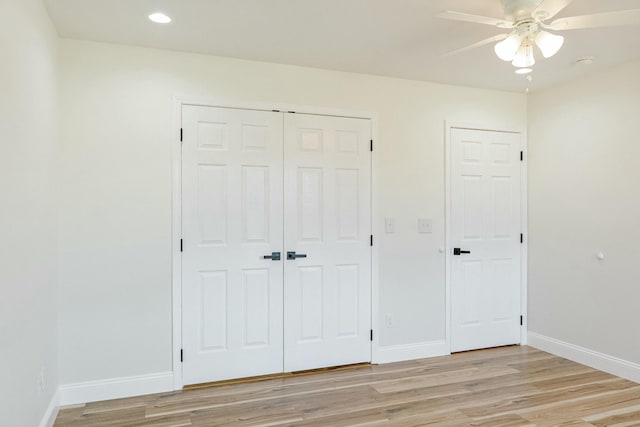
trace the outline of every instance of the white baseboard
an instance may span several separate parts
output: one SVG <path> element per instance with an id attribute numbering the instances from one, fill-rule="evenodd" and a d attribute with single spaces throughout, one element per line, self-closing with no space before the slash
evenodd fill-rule
<path id="1" fill-rule="evenodd" d="M 388 363 L 426 358 L 446 355 L 450 354 L 449 349 L 445 340 L 439 340 L 437 341 L 432 341 L 402 345 L 388 346 L 379 347 L 376 352 L 373 363 Z"/>
<path id="2" fill-rule="evenodd" d="M 174 389 L 173 378 L 173 372 L 165 372 L 161 373 L 117 378 L 62 385 L 60 386 L 59 401 L 60 406 L 71 405 L 128 397 L 171 391 Z"/>
<path id="3" fill-rule="evenodd" d="M 591 367 L 632 381 L 640 383 L 640 364 L 628 361 L 569 343 L 532 332 L 528 332 L 528 345 L 539 349 L 562 357 Z"/>
<path id="4" fill-rule="evenodd" d="M 52 397 L 50 402 L 39 424 L 39 427 L 53 427 L 58 414 L 59 408 L 59 391 L 56 391 Z"/>

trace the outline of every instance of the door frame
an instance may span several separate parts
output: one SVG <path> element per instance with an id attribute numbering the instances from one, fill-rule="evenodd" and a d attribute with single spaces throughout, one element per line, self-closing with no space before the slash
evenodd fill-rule
<path id="1" fill-rule="evenodd" d="M 378 140 L 378 114 L 374 112 L 350 110 L 291 104 L 242 101 L 237 100 L 180 96 L 173 96 L 173 123 L 171 127 L 171 135 L 168 139 L 171 146 L 172 176 L 172 220 L 171 243 L 172 287 L 172 366 L 174 391 L 183 389 L 183 381 L 181 355 L 182 343 L 182 254 L 181 250 L 182 228 L 182 153 L 181 147 L 182 107 L 186 105 L 196 106 L 282 112 L 364 119 L 371 120 L 371 137 L 375 144 Z M 379 319 L 379 253 L 378 244 L 371 246 L 371 328 L 376 331 Z M 376 149 L 371 154 L 371 200 L 370 213 L 371 234 L 380 229 L 377 212 L 379 212 L 379 199 L 377 195 L 377 178 L 375 173 L 378 160 Z M 371 363 L 378 363 L 379 333 L 374 333 L 371 345 Z"/>
<path id="2" fill-rule="evenodd" d="M 528 182 L 527 166 L 528 162 L 527 137 L 526 129 L 520 131 L 517 127 L 497 124 L 450 121 L 445 121 L 445 318 L 445 335 L 446 347 L 451 354 L 452 312 L 451 283 L 452 250 L 451 231 L 452 218 L 451 193 L 451 129 L 461 129 L 487 131 L 519 134 L 521 138 L 521 150 L 523 154 L 520 171 L 520 201 L 521 213 L 520 217 L 521 227 L 524 239 L 520 249 L 521 259 L 521 268 L 520 283 L 521 287 L 520 310 L 523 320 L 520 330 L 520 345 L 527 345 L 527 327 L 528 323 L 527 308 L 527 295 L 528 283 L 527 279 L 528 261 L 528 222 L 527 218 Z"/>

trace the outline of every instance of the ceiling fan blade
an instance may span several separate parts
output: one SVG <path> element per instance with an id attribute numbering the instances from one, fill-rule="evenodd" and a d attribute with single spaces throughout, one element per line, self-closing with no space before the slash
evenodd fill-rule
<path id="1" fill-rule="evenodd" d="M 549 19 L 553 17 L 568 6 L 573 0 L 543 0 L 534 10 L 531 15 L 538 20 L 543 21 Z"/>
<path id="2" fill-rule="evenodd" d="M 505 20 L 489 17 L 458 12 L 452 11 L 444 11 L 436 15 L 436 17 L 446 19 L 467 22 L 475 23 L 494 26 L 501 28 L 513 28 L 513 23 Z"/>
<path id="3" fill-rule="evenodd" d="M 500 34 L 464 47 L 448 52 L 443 55 L 446 57 L 456 55 L 463 52 L 474 49 L 479 47 L 506 39 L 508 36 L 508 34 Z"/>
<path id="4" fill-rule="evenodd" d="M 631 10 L 618 11 L 587 15 L 577 16 L 557 19 L 546 27 L 556 31 L 614 26 L 640 25 L 640 9 L 633 9 Z"/>

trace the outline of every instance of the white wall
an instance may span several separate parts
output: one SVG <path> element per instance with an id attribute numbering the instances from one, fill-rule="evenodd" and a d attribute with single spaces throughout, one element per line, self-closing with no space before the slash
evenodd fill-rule
<path id="1" fill-rule="evenodd" d="M 63 383 L 171 371 L 171 144 L 177 143 L 172 130 L 172 97 L 176 95 L 297 104 L 379 112 L 379 137 L 375 147 L 381 162 L 376 173 L 381 204 L 380 217 L 396 217 L 398 233 L 388 236 L 376 230 L 376 242 L 380 248 L 381 314 L 392 313 L 395 321 L 392 329 L 375 327 L 383 345 L 388 346 L 444 340 L 445 329 L 444 256 L 437 250 L 444 245 L 444 120 L 476 121 L 526 129 L 526 103 L 524 95 L 255 62 L 78 41 L 64 40 L 62 44 L 62 166 L 60 356 Z M 433 235 L 417 234 L 417 217 L 433 218 Z"/>
<path id="2" fill-rule="evenodd" d="M 629 361 L 640 364 L 640 322 L 638 318 L 640 295 L 640 182 L 638 125 L 640 116 L 640 60 L 621 67 L 567 84 L 532 94 L 528 102 L 529 114 L 529 330 L 535 333 Z M 601 251 L 605 256 L 605 261 L 597 261 L 596 254 Z"/>
<path id="3" fill-rule="evenodd" d="M 57 80 L 57 36 L 40 0 L 24 0 L 16 1 L 0 0 L 0 276 L 0 425 L 16 427 L 32 427 L 38 425 L 54 395 L 58 382 L 56 308 L 56 247 L 55 170 L 57 135 L 57 108 L 56 104 Z M 37 379 L 43 369 L 46 383 L 44 392 L 37 390 Z"/>

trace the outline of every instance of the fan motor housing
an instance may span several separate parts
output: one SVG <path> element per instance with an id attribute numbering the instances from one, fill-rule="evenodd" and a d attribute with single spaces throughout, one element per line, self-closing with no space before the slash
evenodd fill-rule
<path id="1" fill-rule="evenodd" d="M 505 19 L 515 22 L 530 18 L 532 13 L 542 0 L 504 0 L 504 7 Z"/>

